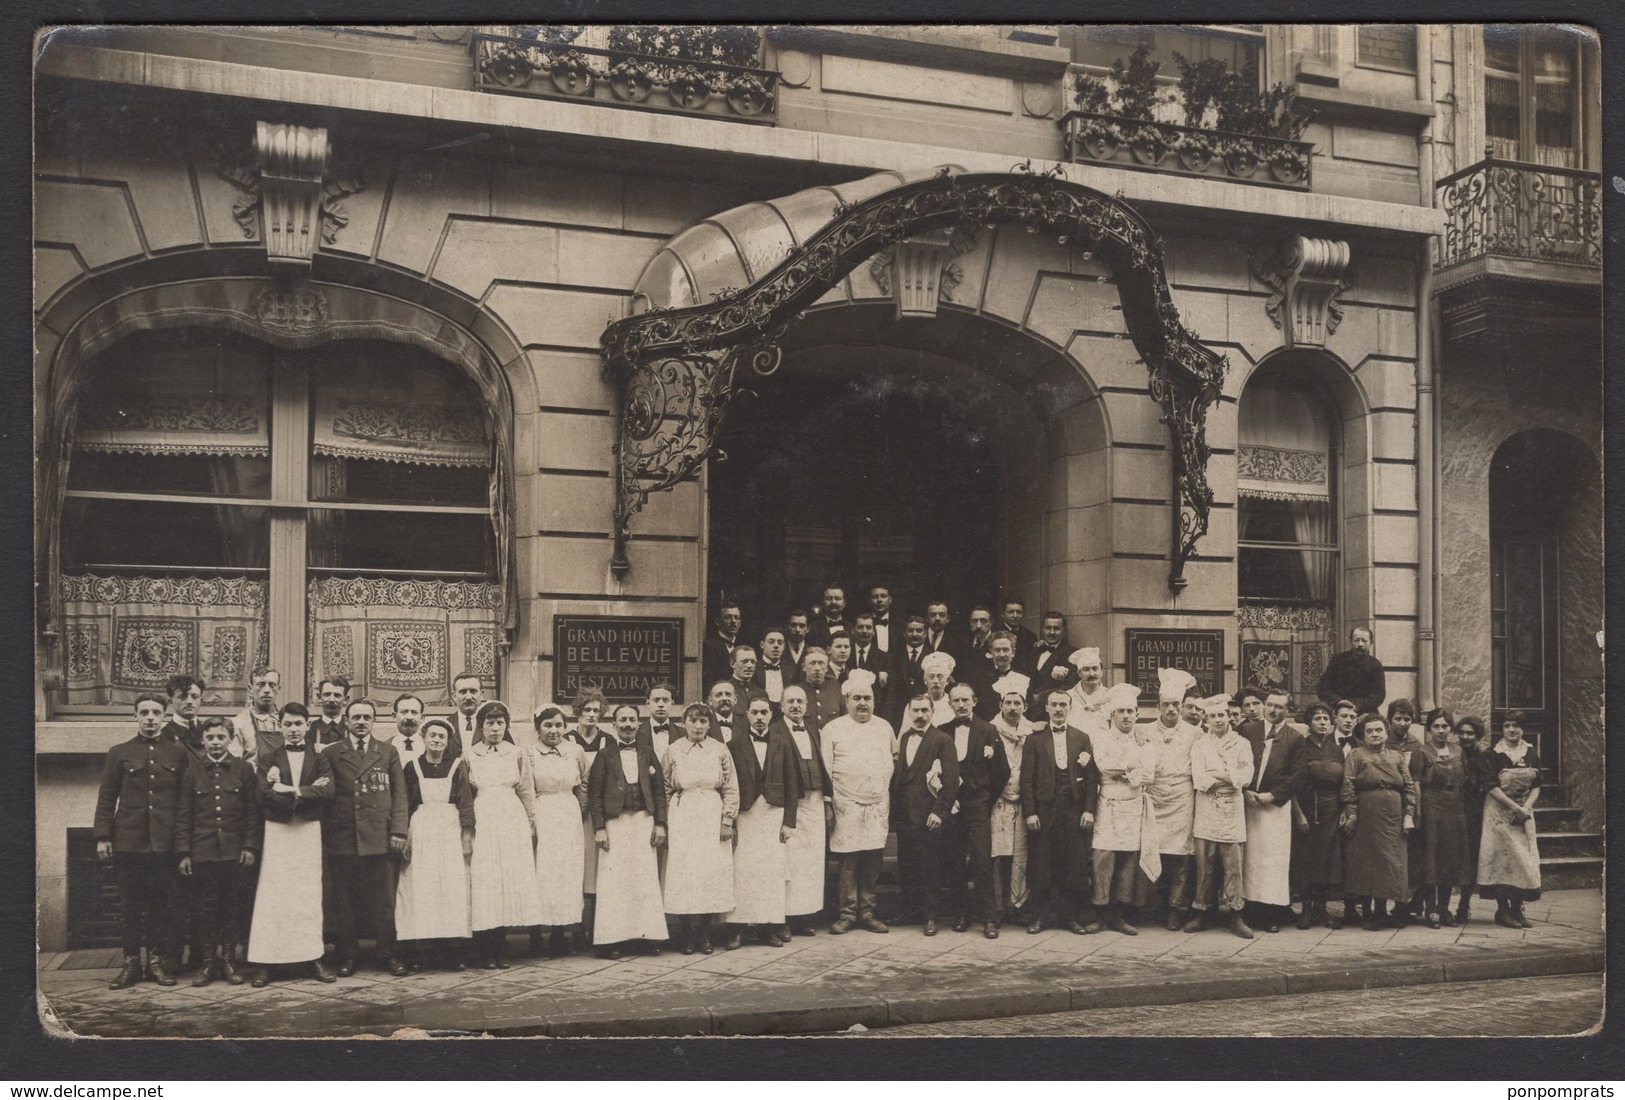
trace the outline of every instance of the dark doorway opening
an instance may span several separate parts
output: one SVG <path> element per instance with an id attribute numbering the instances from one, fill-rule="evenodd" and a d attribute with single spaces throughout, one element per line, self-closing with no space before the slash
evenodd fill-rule
<path id="1" fill-rule="evenodd" d="M 896 371 L 847 374 L 810 370 L 791 376 L 789 370 L 759 385 L 759 396 L 742 396 L 733 407 L 719 445 L 728 459 L 711 465 L 708 612 L 724 598 L 742 606 L 747 637 L 782 619 L 788 608 L 811 606 L 828 583 L 845 587 L 849 615 L 866 607 L 869 585 L 887 584 L 900 611 L 922 611 L 929 600 L 947 600 L 956 624 L 963 624 L 969 605 L 994 599 L 1002 574 L 997 432 L 1007 430 L 991 393 Z"/>

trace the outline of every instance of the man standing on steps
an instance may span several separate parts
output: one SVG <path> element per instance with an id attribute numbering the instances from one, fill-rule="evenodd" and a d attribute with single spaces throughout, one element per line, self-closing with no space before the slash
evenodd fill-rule
<path id="1" fill-rule="evenodd" d="M 1253 933 L 1243 920 L 1243 853 L 1247 836 L 1242 792 L 1254 773 L 1253 753 L 1247 740 L 1230 728 L 1229 697 L 1221 694 L 1202 701 L 1207 718 L 1207 733 L 1192 746 L 1191 769 L 1196 798 L 1193 825 L 1197 875 L 1193 917 L 1183 926 L 1186 933 L 1200 932 L 1209 926 L 1208 913 L 1217 908 L 1220 914 L 1228 913 L 1231 931 L 1240 938 L 1253 939 Z"/>
<path id="2" fill-rule="evenodd" d="M 1321 701 L 1334 708 L 1340 700 L 1354 701 L 1359 713 L 1377 713 L 1386 696 L 1385 671 L 1381 662 L 1372 654 L 1373 638 L 1371 631 L 1364 627 L 1354 627 L 1350 633 L 1350 649 L 1337 654 L 1329 661 L 1317 685 L 1317 693 Z"/>
<path id="3" fill-rule="evenodd" d="M 856 924 L 879 934 L 890 930 L 875 914 L 876 888 L 889 829 L 891 780 L 894 768 L 892 726 L 874 715 L 873 674 L 856 669 L 841 687 L 847 714 L 829 722 L 820 733 L 825 767 L 831 783 L 831 794 L 826 797 L 830 829 L 829 849 L 839 860 L 839 918 L 831 925 L 831 934 L 845 934 Z"/>

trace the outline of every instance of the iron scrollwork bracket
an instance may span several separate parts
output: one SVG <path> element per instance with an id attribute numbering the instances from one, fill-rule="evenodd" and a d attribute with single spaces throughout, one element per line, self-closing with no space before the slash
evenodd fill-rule
<path id="1" fill-rule="evenodd" d="M 605 378 L 621 392 L 612 570 L 620 577 L 631 569 L 626 550 L 631 520 L 652 493 L 671 488 L 692 474 L 714 449 L 741 367 L 766 376 L 778 368 L 782 337 L 808 307 L 857 266 L 900 240 L 948 228 L 1014 224 L 1090 251 L 1115 275 L 1130 336 L 1150 372 L 1150 390 L 1170 434 L 1176 500 L 1170 588 L 1177 593 L 1185 586 L 1184 566 L 1207 527 L 1213 494 L 1206 478 L 1205 412 L 1219 394 L 1228 363 L 1183 326 L 1165 280 L 1161 242 L 1140 215 L 1119 198 L 1031 169 L 1007 174 L 937 175 L 855 203 L 839 203 L 831 221 L 751 286 L 705 305 L 653 310 L 609 325 L 602 339 Z"/>

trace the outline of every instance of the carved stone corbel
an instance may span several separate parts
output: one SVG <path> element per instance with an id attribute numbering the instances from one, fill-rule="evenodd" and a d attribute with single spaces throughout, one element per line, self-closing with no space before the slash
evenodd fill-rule
<path id="1" fill-rule="evenodd" d="M 330 143 L 327 129 L 257 121 L 252 150 L 222 154 L 216 171 L 243 191 L 232 212 L 247 238 L 258 236 L 265 245 L 269 261 L 308 266 L 321 243 L 331 244 L 349 219 L 339 200 L 364 188 L 365 182 L 358 172 L 340 172 L 330 177 Z"/>
<path id="2" fill-rule="evenodd" d="M 876 256 L 869 269 L 881 291 L 893 295 L 897 317 L 935 317 L 939 300 L 953 301 L 953 292 L 963 280 L 963 273 L 955 259 L 975 247 L 976 241 L 973 231 L 952 229 L 920 235 L 900 242 Z"/>
<path id="3" fill-rule="evenodd" d="M 1253 274 L 1275 290 L 1265 305 L 1266 312 L 1283 334 L 1286 348 L 1305 346 L 1323 347 L 1342 319 L 1342 311 L 1335 298 L 1348 284 L 1345 279 L 1352 254 L 1348 242 L 1291 235 L 1267 238 L 1255 244 L 1249 257 Z"/>

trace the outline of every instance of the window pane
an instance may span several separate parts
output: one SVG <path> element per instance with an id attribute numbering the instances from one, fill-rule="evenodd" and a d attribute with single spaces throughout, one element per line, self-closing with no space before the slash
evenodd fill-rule
<path id="1" fill-rule="evenodd" d="M 489 517 L 476 514 L 453 515 L 417 512 L 312 510 L 307 538 L 309 565 L 314 569 L 352 572 L 387 571 L 420 574 L 449 574 L 494 577 L 494 542 Z"/>
<path id="2" fill-rule="evenodd" d="M 1238 573 L 1239 593 L 1243 599 L 1269 600 L 1275 602 L 1329 604 L 1331 597 L 1331 581 L 1336 565 L 1336 553 L 1332 551 L 1280 550 L 1244 548 L 1239 553 Z"/>
<path id="3" fill-rule="evenodd" d="M 113 454 L 79 451 L 74 454 L 70 467 L 68 488 L 77 489 L 183 495 L 203 495 L 268 498 L 270 494 L 270 461 L 268 457 L 244 456 Z"/>
<path id="4" fill-rule="evenodd" d="M 395 502 L 435 504 L 484 505 L 489 501 L 490 475 L 487 467 L 426 465 L 317 455 L 311 465 L 311 498 L 316 500 L 381 503 Z"/>
<path id="5" fill-rule="evenodd" d="M 155 566 L 228 569 L 265 569 L 268 558 L 267 508 L 168 503 L 155 501 L 93 500 L 69 498 L 64 509 L 61 550 L 64 571 L 100 566 Z"/>

